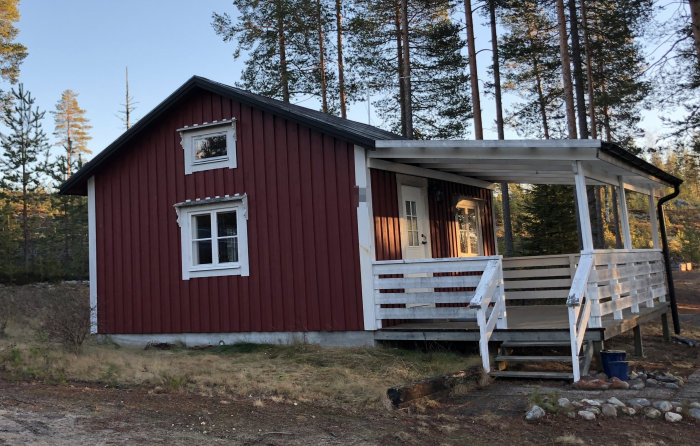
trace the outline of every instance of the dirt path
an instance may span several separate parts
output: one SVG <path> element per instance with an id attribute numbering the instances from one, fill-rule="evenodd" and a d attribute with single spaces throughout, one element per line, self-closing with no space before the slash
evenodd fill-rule
<path id="1" fill-rule="evenodd" d="M 382 409 L 353 410 L 334 405 L 332 409 L 318 405 L 281 403 L 253 398 L 237 400 L 182 393 L 157 394 L 143 388 L 121 389 L 87 387 L 79 385 L 56 386 L 34 383 L 8 382 L 0 380 L 0 445 L 107 445 L 118 444 L 141 445 L 198 445 L 211 444 L 260 445 L 353 445 L 566 444 L 620 444 L 695 445 L 700 437 L 700 423 L 685 419 L 677 424 L 640 417 L 601 418 L 594 422 L 570 419 L 563 415 L 548 414 L 536 423 L 525 422 L 523 418 L 531 393 L 570 395 L 573 391 L 567 383 L 520 381 L 499 381 L 486 388 L 473 390 L 462 396 L 434 398 L 405 410 Z M 634 365 L 652 370 L 662 368 L 686 376 L 700 368 L 700 348 L 692 349 L 684 345 L 663 342 L 658 321 L 644 327 L 646 358 L 634 358 Z M 700 272 L 678 274 L 676 283 L 684 336 L 700 338 L 700 299 L 698 295 Z M 611 346 L 631 351 L 632 336 L 619 336 Z M 620 399 L 637 395 L 620 395 Z"/>

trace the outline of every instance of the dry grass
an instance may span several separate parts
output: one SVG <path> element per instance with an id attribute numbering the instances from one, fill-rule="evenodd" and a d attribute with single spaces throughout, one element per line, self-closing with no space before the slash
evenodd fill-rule
<path id="1" fill-rule="evenodd" d="M 265 399 L 292 404 L 314 403 L 326 406 L 347 405 L 362 407 L 382 407 L 388 387 L 432 376 L 454 372 L 479 363 L 479 357 L 468 357 L 448 352 L 423 352 L 384 348 L 326 348 L 310 344 L 274 345 L 240 344 L 217 347 L 202 351 L 182 349 L 167 350 L 122 348 L 108 344 L 97 345 L 92 339 L 84 346 L 82 354 L 75 354 L 56 347 L 35 330 L 42 324 L 33 317 L 9 321 L 6 338 L 0 339 L 0 374 L 9 379 L 36 379 L 63 382 L 85 382 L 108 386 L 145 386 L 157 392 L 190 392 L 252 400 L 256 404 L 264 404 Z"/>
<path id="2" fill-rule="evenodd" d="M 586 443 L 580 438 L 573 434 L 568 434 L 566 435 L 560 436 L 554 439 L 555 444 L 572 445 L 582 445 Z"/>

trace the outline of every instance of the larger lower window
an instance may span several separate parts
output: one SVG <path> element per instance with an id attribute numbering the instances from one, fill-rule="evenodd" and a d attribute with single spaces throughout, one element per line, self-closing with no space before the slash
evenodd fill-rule
<path id="1" fill-rule="evenodd" d="M 237 164 L 236 157 L 235 132 L 235 120 L 229 120 L 186 127 L 179 129 L 182 146 L 184 151 L 185 173 L 189 174 L 198 171 L 222 168 L 235 168 Z"/>
<path id="2" fill-rule="evenodd" d="M 181 230 L 182 258 L 182 274 L 185 281 L 191 278 L 233 275 L 249 276 L 247 237 L 247 199 L 245 195 L 238 195 L 233 197 L 227 197 L 204 200 L 189 201 L 175 205 Z"/>

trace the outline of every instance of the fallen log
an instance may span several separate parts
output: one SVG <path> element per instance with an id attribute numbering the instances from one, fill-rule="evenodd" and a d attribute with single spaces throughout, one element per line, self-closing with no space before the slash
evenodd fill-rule
<path id="1" fill-rule="evenodd" d="M 411 401 L 431 395 L 448 392 L 458 384 L 472 384 L 476 387 L 482 382 L 483 370 L 481 366 L 475 366 L 452 374 L 442 375 L 387 389 L 387 397 L 395 408 L 399 408 Z"/>

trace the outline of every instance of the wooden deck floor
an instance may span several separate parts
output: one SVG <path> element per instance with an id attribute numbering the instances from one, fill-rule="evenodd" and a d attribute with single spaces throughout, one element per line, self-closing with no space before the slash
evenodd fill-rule
<path id="1" fill-rule="evenodd" d="M 495 330 L 491 338 L 492 341 L 515 341 L 519 340 L 544 341 L 564 341 L 569 339 L 568 308 L 563 305 L 534 305 L 530 306 L 512 306 L 507 309 L 508 330 Z M 419 321 L 403 323 L 378 330 L 375 335 L 376 340 L 414 340 L 457 341 L 475 342 L 479 340 L 479 330 L 475 321 L 445 321 Z M 589 328 L 586 333 L 586 339 L 595 340 L 605 340 L 631 329 L 638 324 L 655 319 L 668 311 L 668 303 L 661 303 L 652 308 L 642 307 L 639 314 L 633 314 L 628 310 L 623 311 L 623 320 L 615 320 L 610 316 L 603 319 L 602 328 Z"/>

